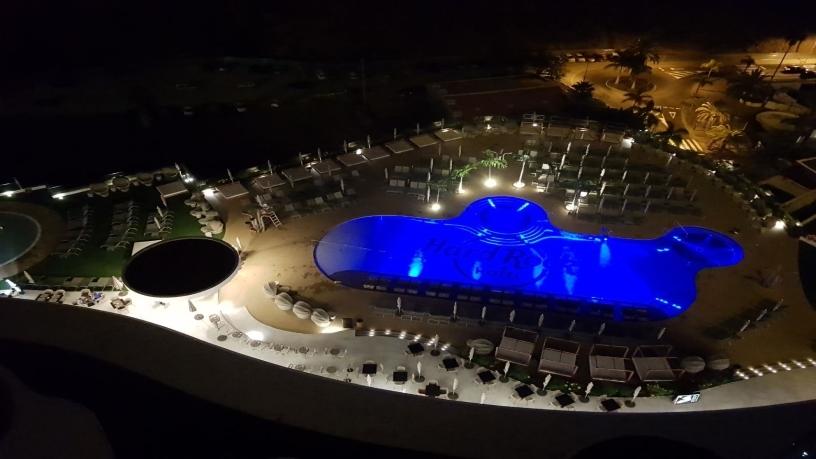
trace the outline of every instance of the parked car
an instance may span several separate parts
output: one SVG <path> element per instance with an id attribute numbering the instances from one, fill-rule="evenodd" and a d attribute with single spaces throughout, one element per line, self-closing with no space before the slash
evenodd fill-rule
<path id="1" fill-rule="evenodd" d="M 786 74 L 801 74 L 807 70 L 803 67 L 799 66 L 784 66 L 782 70 L 781 69 L 781 73 Z"/>
<path id="2" fill-rule="evenodd" d="M 800 79 L 816 79 L 816 71 L 812 70 L 805 69 L 801 74 L 800 72 Z"/>

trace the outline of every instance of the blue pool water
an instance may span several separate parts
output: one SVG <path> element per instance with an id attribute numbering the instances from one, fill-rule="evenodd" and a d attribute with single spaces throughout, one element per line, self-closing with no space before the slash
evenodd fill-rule
<path id="1" fill-rule="evenodd" d="M 694 302 L 696 295 L 695 278 L 700 269 L 733 265 L 743 259 L 743 251 L 737 243 L 723 234 L 700 227 L 678 227 L 655 239 L 640 240 L 567 232 L 553 226 L 544 210 L 536 203 L 515 197 L 497 196 L 474 201 L 458 216 L 447 220 L 396 216 L 367 216 L 342 223 L 330 231 L 315 247 L 315 261 L 326 276 L 343 284 L 362 288 L 403 283 L 416 286 L 435 285 L 434 289 L 457 291 L 478 289 L 488 295 L 500 295 L 504 297 L 550 300 L 577 300 L 588 303 L 649 309 L 651 318 L 671 317 L 681 313 Z"/>

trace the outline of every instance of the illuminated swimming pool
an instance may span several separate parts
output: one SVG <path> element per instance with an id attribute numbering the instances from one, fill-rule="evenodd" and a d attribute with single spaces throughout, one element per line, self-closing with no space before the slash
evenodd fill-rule
<path id="1" fill-rule="evenodd" d="M 497 196 L 474 201 L 458 217 L 443 220 L 398 216 L 367 216 L 342 223 L 330 231 L 317 245 L 314 253 L 316 264 L 331 279 L 353 287 L 423 294 L 428 290 L 450 292 L 453 300 L 460 291 L 479 292 L 476 298 L 501 297 L 501 304 L 534 304 L 538 307 L 565 300 L 611 306 L 615 318 L 621 318 L 622 309 L 646 311 L 650 319 L 676 316 L 690 306 L 696 298 L 695 276 L 701 269 L 734 265 L 743 258 L 743 251 L 737 243 L 723 234 L 700 227 L 682 227 L 673 229 L 657 239 L 641 240 L 565 232 L 553 226 L 544 210 L 536 203 L 515 197 Z"/>

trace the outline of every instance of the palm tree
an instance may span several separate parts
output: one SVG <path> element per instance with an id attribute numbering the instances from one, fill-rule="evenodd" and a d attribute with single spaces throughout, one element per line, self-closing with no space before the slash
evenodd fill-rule
<path id="1" fill-rule="evenodd" d="M 655 104 L 653 100 L 648 100 L 640 106 L 633 106 L 632 112 L 639 117 L 643 125 L 647 130 L 651 130 L 660 122 L 657 115 L 661 112 L 655 108 Z"/>
<path id="2" fill-rule="evenodd" d="M 713 71 L 719 71 L 721 63 L 713 58 L 708 61 L 700 65 L 700 69 L 707 70 L 707 77 L 710 78 Z"/>
<path id="3" fill-rule="evenodd" d="M 508 164 L 503 155 L 501 155 L 491 150 L 485 150 L 484 152 L 485 158 L 478 162 L 477 164 L 479 168 L 491 168 L 502 169 L 506 168 Z"/>
<path id="4" fill-rule="evenodd" d="M 712 139 L 708 147 L 711 151 L 717 146 L 720 153 L 724 152 L 729 143 L 733 142 L 737 138 L 743 137 L 745 133 L 743 129 L 735 129 L 728 123 L 713 126 L 706 131 L 706 134 Z"/>
<path id="5" fill-rule="evenodd" d="M 633 54 L 643 58 L 644 65 L 646 61 L 656 64 L 659 63 L 661 58 L 657 52 L 657 49 L 655 43 L 649 39 L 645 38 L 639 38 L 630 49 Z"/>
<path id="6" fill-rule="evenodd" d="M 674 123 L 668 121 L 668 128 L 664 131 L 654 133 L 653 136 L 658 142 L 661 149 L 665 149 L 670 142 L 674 145 L 679 145 L 684 137 L 688 135 L 688 131 L 683 128 L 675 128 Z"/>
<path id="7" fill-rule="evenodd" d="M 698 83 L 693 95 L 696 97 L 700 89 L 704 86 L 713 84 L 713 81 L 708 74 L 700 73 L 701 74 L 696 74 L 693 78 L 694 81 Z"/>
<path id="8" fill-rule="evenodd" d="M 637 78 L 638 75 L 651 72 L 651 67 L 642 62 L 633 62 L 630 68 L 630 76 L 632 80 L 630 89 L 633 90 L 636 88 Z"/>
<path id="9" fill-rule="evenodd" d="M 607 68 L 612 68 L 618 71 L 615 81 L 615 85 L 620 84 L 620 78 L 624 69 L 627 68 L 627 61 L 626 50 L 619 50 L 616 55 L 609 56 L 609 62 L 611 62 L 604 67 Z"/>
<path id="10" fill-rule="evenodd" d="M 791 49 L 795 44 L 799 43 L 806 38 L 806 35 L 802 33 L 796 32 L 797 33 L 790 34 L 786 37 L 787 47 L 779 63 L 776 67 L 773 73 L 770 78 L 771 81 L 773 81 L 779 69 L 782 65 L 784 61 Z"/>
<path id="11" fill-rule="evenodd" d="M 581 101 L 587 101 L 592 99 L 593 93 L 595 89 L 593 84 L 588 81 L 584 80 L 579 82 L 572 85 L 573 92 L 576 98 Z"/>
<path id="12" fill-rule="evenodd" d="M 732 97 L 754 101 L 761 101 L 766 100 L 769 96 L 773 94 L 773 89 L 768 81 L 766 81 L 760 69 L 755 69 L 747 73 L 738 73 L 729 81 L 727 91 Z"/>
<path id="13" fill-rule="evenodd" d="M 648 101 L 652 100 L 652 96 L 648 94 L 646 88 L 638 88 L 625 93 L 624 96 L 623 102 L 632 102 L 632 107 L 630 107 L 630 110 L 635 111 L 636 108 L 644 106 Z"/>
<path id="14" fill-rule="evenodd" d="M 715 126 L 726 124 L 730 121 L 730 116 L 719 109 L 716 105 L 711 102 L 704 102 L 702 105 L 695 109 L 696 121 L 704 123 L 707 130 Z"/>
<path id="15" fill-rule="evenodd" d="M 747 56 L 741 59 L 740 62 L 741 64 L 745 64 L 745 69 L 744 67 L 743 72 L 747 72 L 749 67 L 753 65 L 755 65 L 756 62 L 752 56 L 748 55 Z"/>

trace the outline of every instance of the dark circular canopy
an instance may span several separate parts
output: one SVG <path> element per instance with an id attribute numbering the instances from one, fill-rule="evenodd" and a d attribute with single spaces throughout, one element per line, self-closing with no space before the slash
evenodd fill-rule
<path id="1" fill-rule="evenodd" d="M 200 293 L 220 285 L 234 273 L 239 263 L 239 256 L 236 250 L 228 244 L 220 240 L 208 238 L 181 238 L 160 242 L 135 253 L 125 266 L 123 272 L 123 281 L 130 290 L 146 296 L 162 298 L 182 297 Z"/>

